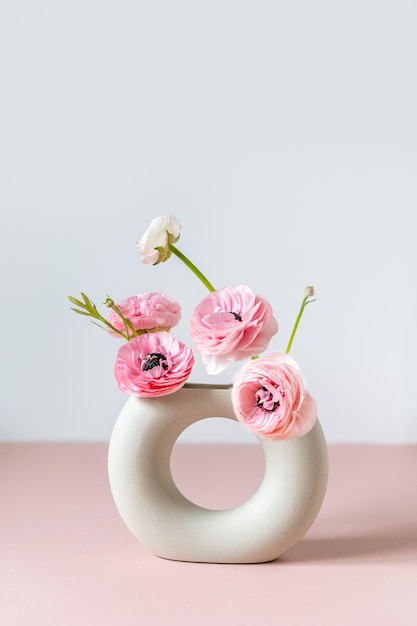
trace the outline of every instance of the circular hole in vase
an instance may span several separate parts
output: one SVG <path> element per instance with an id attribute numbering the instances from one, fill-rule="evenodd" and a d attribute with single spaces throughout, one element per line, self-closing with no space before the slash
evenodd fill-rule
<path id="1" fill-rule="evenodd" d="M 213 418 L 202 419 L 191 425 L 178 437 L 171 454 L 171 475 L 178 489 L 188 500 L 204 508 L 218 510 L 230 509 L 246 502 L 258 489 L 264 476 L 265 462 L 263 451 L 258 439 L 237 422 L 226 418 Z"/>

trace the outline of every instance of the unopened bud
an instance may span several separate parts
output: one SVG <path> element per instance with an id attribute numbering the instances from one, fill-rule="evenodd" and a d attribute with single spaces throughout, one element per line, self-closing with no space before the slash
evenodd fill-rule
<path id="1" fill-rule="evenodd" d="M 305 295 L 309 297 L 311 297 L 315 295 L 314 287 L 312 286 L 307 286 L 305 289 Z"/>

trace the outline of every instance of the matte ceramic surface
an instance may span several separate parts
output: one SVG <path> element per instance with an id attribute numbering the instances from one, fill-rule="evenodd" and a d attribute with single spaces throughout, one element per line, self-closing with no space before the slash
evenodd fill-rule
<path id="1" fill-rule="evenodd" d="M 171 475 L 170 462 L 171 451 L 179 435 L 190 425 L 202 419 L 213 417 L 235 418 L 230 397 L 230 388 L 190 385 L 171 395 L 151 399 L 130 397 L 119 415 L 112 434 L 109 448 L 108 465 L 111 490 L 120 515 L 130 530 L 145 547 L 164 558 L 184 561 L 230 563 L 251 563 L 271 561 L 284 553 L 301 539 L 313 522 L 320 508 L 326 491 L 328 471 L 327 447 L 319 421 L 306 436 L 287 441 L 274 441 L 259 438 L 265 457 L 265 475 L 259 488 L 249 500 L 237 507 L 225 510 L 205 509 L 191 502 L 178 490 Z"/>

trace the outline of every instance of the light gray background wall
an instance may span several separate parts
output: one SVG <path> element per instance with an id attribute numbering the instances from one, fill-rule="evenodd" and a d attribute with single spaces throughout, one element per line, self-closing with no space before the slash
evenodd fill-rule
<path id="1" fill-rule="evenodd" d="M 152 217 L 171 211 L 183 224 L 181 246 L 218 287 L 245 282 L 271 301 L 281 328 L 270 348 L 284 349 L 305 285 L 314 284 L 319 300 L 308 308 L 293 349 L 318 404 L 328 441 L 417 442 L 416 348 L 417 121 L 416 62 L 417 4 L 404 0 L 299 1 L 295 0 L 51 1 L 0 0 L 1 126 L 0 161 L 2 303 L 0 438 L 7 440 L 107 440 L 124 399 L 113 378 L 113 364 L 118 342 L 70 312 L 65 296 L 84 290 L 98 303 L 109 293 L 117 300 L 141 291 L 163 290 L 181 301 L 184 317 L 176 335 L 188 342 L 188 318 L 205 290 L 176 259 L 155 268 L 142 265 L 133 247 Z M 213 428 L 192 436 L 240 440 L 241 431 Z M 208 381 L 202 367 L 197 365 L 192 380 Z M 233 370 L 216 379 L 225 383 Z"/>

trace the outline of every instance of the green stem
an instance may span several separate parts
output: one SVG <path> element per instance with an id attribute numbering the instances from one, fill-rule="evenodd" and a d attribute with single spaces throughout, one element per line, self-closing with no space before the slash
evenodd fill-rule
<path id="1" fill-rule="evenodd" d="M 113 331 L 124 338 L 127 338 L 124 333 L 123 333 L 106 320 L 96 309 L 95 311 L 96 315 L 91 315 L 91 316 L 100 321 Z"/>
<path id="2" fill-rule="evenodd" d="M 214 287 L 196 266 L 181 252 L 172 244 L 168 244 L 169 250 L 174 254 L 182 261 L 183 261 L 188 268 L 195 274 L 208 290 L 210 292 L 216 291 Z"/>
<path id="3" fill-rule="evenodd" d="M 294 339 L 296 333 L 298 328 L 299 323 L 303 314 L 305 308 L 308 303 L 315 301 L 313 300 L 309 300 L 309 295 L 306 295 L 303 300 L 297 317 L 286 349 L 285 353 L 287 354 L 290 352 Z"/>
<path id="4" fill-rule="evenodd" d="M 128 342 L 130 340 L 129 329 L 133 336 L 137 337 L 139 333 L 135 329 L 132 324 L 122 313 L 118 307 L 108 295 L 107 298 L 104 304 L 105 304 L 114 310 L 116 314 L 120 317 L 124 324 L 126 332 L 126 338 Z"/>
<path id="5" fill-rule="evenodd" d="M 95 304 L 83 293 L 81 293 L 83 298 L 84 302 L 81 301 L 71 296 L 67 296 L 71 303 L 72 303 L 78 307 L 78 309 L 74 308 L 70 309 L 79 314 L 89 316 L 102 322 L 106 326 L 111 329 L 117 334 L 125 338 L 127 337 L 122 332 L 117 329 L 110 323 L 99 313 Z"/>

